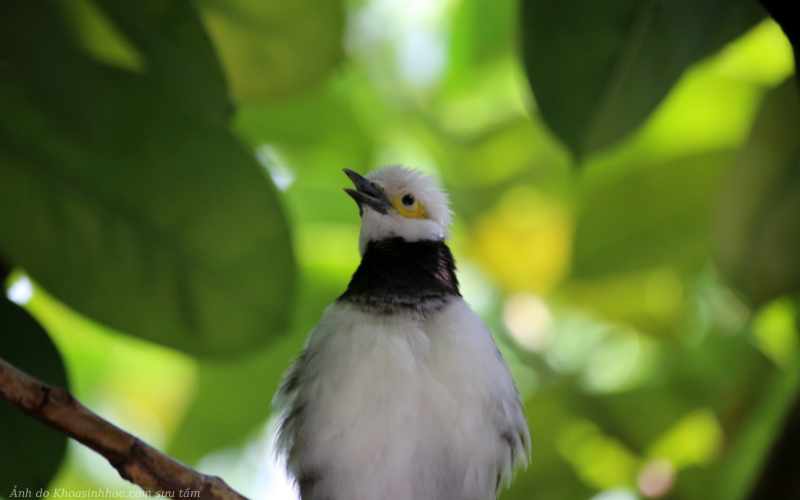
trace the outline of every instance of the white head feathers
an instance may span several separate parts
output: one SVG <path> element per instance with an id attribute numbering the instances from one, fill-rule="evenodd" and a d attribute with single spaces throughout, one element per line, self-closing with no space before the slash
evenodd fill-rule
<path id="1" fill-rule="evenodd" d="M 418 171 L 399 165 L 390 165 L 378 169 L 366 175 L 366 179 L 370 181 L 383 191 L 388 199 L 401 209 L 400 202 L 406 195 L 411 195 L 417 203 L 421 205 L 421 211 L 426 217 L 411 217 L 403 215 L 402 211 L 392 210 L 385 214 L 376 211 L 368 206 L 363 207 L 361 234 L 359 240 L 359 248 L 363 255 L 369 241 L 395 237 L 401 237 L 407 241 L 446 239 L 454 215 L 450 209 L 448 196 L 441 188 L 436 180 Z"/>
<path id="2" fill-rule="evenodd" d="M 446 233 L 452 223 L 452 213 L 448 196 L 435 179 L 425 175 L 419 171 L 399 165 L 388 165 L 366 174 L 366 178 L 381 187 L 389 196 L 405 193 L 412 194 L 422 203 L 430 219 L 438 223 Z"/>

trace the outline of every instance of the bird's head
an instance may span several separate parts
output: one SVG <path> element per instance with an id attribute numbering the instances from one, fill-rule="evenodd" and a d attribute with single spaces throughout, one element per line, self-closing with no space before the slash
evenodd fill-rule
<path id="1" fill-rule="evenodd" d="M 344 189 L 358 204 L 362 219 L 359 249 L 363 255 L 368 242 L 389 238 L 400 237 L 408 241 L 431 240 L 440 240 L 445 239 L 452 221 L 452 215 L 447 194 L 440 188 L 432 178 L 425 176 L 421 172 L 398 165 L 391 165 L 371 172 L 364 177 L 349 169 L 343 170 L 353 182 L 356 189 Z"/>

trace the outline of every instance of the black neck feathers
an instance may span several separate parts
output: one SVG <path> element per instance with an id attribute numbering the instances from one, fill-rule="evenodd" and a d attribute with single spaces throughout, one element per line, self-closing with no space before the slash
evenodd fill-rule
<path id="1" fill-rule="evenodd" d="M 453 256 L 444 241 L 427 240 L 408 242 L 399 237 L 369 242 L 362 258 L 361 263 L 353 276 L 346 291 L 338 300 L 358 304 L 374 312 L 385 314 L 391 314 L 405 310 L 425 311 L 438 309 L 453 297 L 460 297 Z"/>

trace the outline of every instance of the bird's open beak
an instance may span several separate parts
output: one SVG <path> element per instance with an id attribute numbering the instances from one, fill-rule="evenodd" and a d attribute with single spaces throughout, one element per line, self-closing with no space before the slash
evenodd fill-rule
<path id="1" fill-rule="evenodd" d="M 355 172 L 349 169 L 342 169 L 355 185 L 356 190 L 347 188 L 343 189 L 358 203 L 362 216 L 363 214 L 363 206 L 366 205 L 372 208 L 382 214 L 386 214 L 388 209 L 392 207 L 391 203 L 383 192 L 367 179 Z"/>

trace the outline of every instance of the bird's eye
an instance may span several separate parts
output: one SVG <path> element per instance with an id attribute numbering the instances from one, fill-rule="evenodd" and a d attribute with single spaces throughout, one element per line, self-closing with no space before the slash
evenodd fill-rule
<path id="1" fill-rule="evenodd" d="M 409 194 L 406 194 L 402 199 L 402 203 L 407 206 L 411 206 L 414 204 L 415 200 L 413 196 Z"/>

